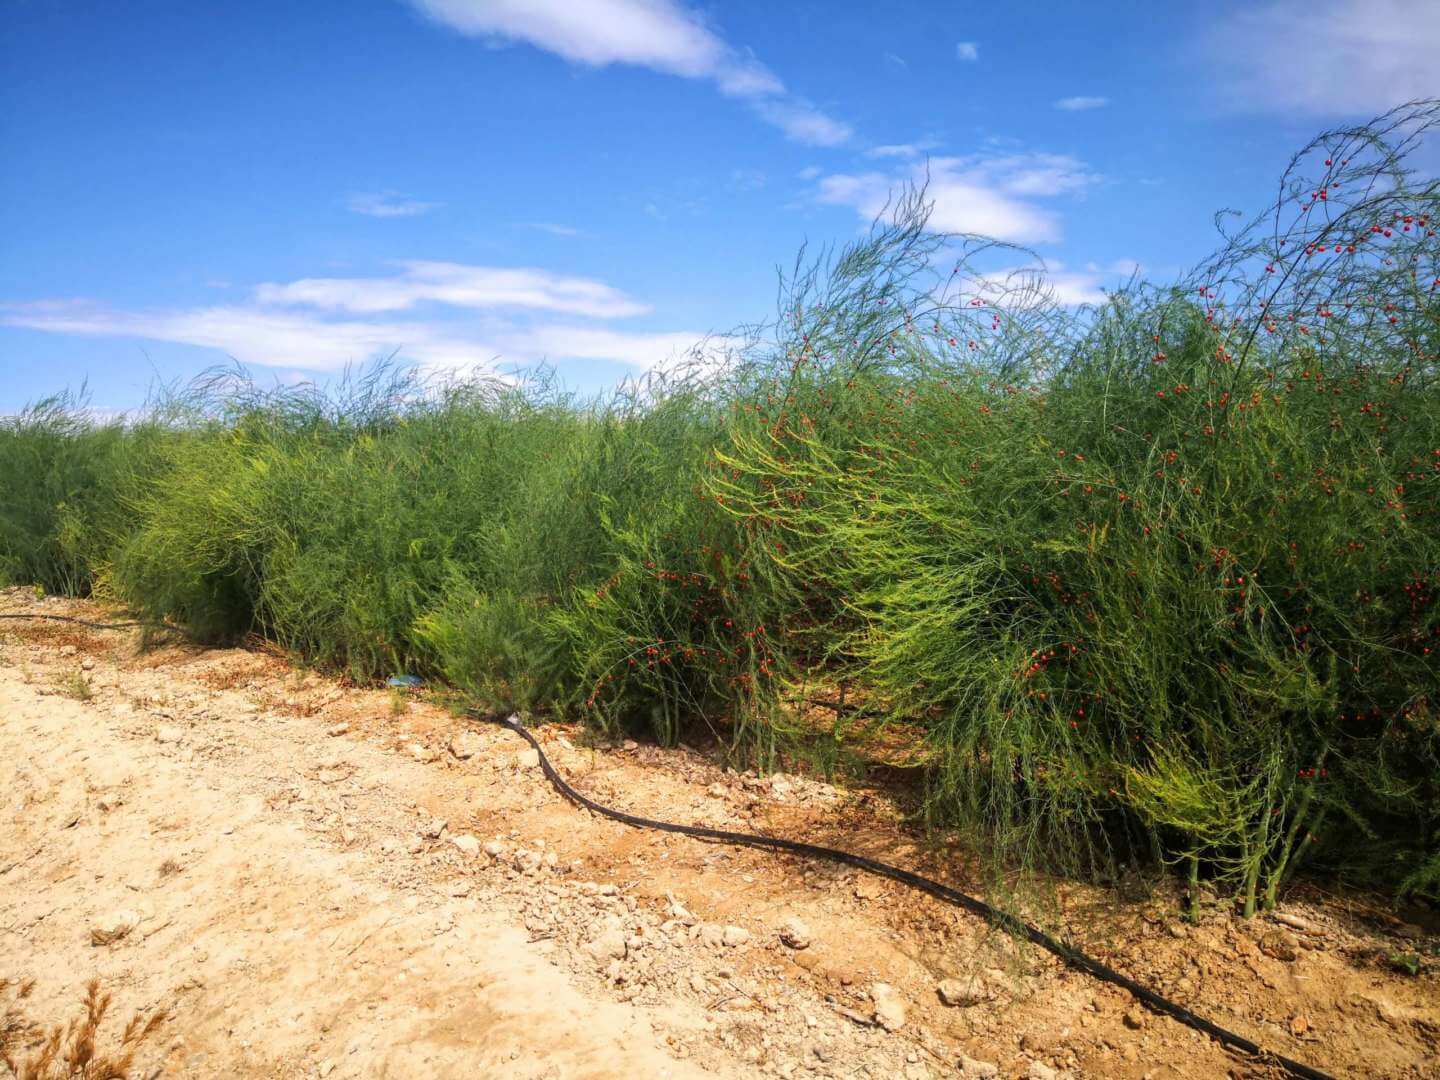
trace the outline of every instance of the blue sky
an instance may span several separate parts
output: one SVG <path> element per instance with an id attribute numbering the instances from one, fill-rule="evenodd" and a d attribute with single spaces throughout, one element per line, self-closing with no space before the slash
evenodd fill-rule
<path id="1" fill-rule="evenodd" d="M 1430 0 L 1285 0 L 1197 5 L 1134 3 L 693 3 L 688 0 L 127 0 L 0 0 L 0 412 L 85 381 L 97 407 L 135 407 L 155 380 L 183 379 L 232 356 L 266 379 L 316 379 L 390 351 L 429 368 L 517 369 L 548 361 L 571 387 L 593 390 L 672 359 L 699 337 L 771 314 L 777 270 L 801 245 L 850 240 L 891 190 L 928 167 L 937 226 L 1015 240 L 1041 257 L 1062 300 L 1085 301 L 1135 267 L 1163 279 L 1214 247 L 1213 212 L 1222 206 L 1261 209 L 1290 155 L 1319 130 L 1440 91 L 1440 5 Z"/>

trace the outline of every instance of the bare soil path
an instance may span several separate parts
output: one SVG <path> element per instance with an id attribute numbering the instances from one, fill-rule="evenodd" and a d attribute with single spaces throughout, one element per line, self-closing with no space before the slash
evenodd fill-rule
<path id="1" fill-rule="evenodd" d="M 260 653 L 169 645 L 142 651 L 136 634 L 49 623 L 0 623 L 0 976 L 36 980 L 26 1011 L 46 1025 L 72 1016 L 82 983 L 94 975 L 116 996 L 117 1016 L 160 1007 L 170 1018 L 140 1054 L 137 1077 L 694 1077 L 807 1076 L 1207 1077 L 1272 1075 L 1190 1031 L 926 898 L 842 869 L 631 829 L 578 811 L 555 796 L 518 739 L 422 703 L 344 687 Z M 1173 896 L 1151 895 L 1124 903 L 1091 889 L 1061 892 L 1064 924 L 1107 960 L 1264 1044 L 1343 1076 L 1440 1077 L 1440 980 L 1433 957 L 1416 977 L 1394 971 L 1387 957 L 1435 949 L 1435 926 L 1414 924 L 1345 900 L 1287 904 L 1284 922 L 1212 914 L 1197 928 L 1176 922 Z M 819 840 L 946 877 L 964 863 L 950 852 L 916 846 L 884 798 L 795 777 L 739 776 L 696 752 L 639 747 L 585 749 L 576 729 L 549 724 L 540 735 L 557 766 L 593 797 L 653 816 Z M 97 607 L 0 593 L 0 610 L 98 615 Z"/>

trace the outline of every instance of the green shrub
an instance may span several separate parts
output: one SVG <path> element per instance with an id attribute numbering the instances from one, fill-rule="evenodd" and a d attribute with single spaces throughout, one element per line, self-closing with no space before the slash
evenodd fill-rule
<path id="1" fill-rule="evenodd" d="M 232 372 L 213 376 L 129 426 L 88 424 L 68 399 L 49 400 L 0 427 L 0 568 L 7 577 L 77 594 L 97 587 L 215 641 L 257 632 L 316 662 L 367 680 L 404 670 L 442 679 L 491 706 L 576 714 L 609 731 L 645 731 L 668 743 L 703 725 L 739 756 L 762 762 L 812 740 L 833 758 L 861 713 L 876 734 L 900 740 L 924 777 L 926 821 L 982 837 L 1001 865 L 1036 863 L 1103 875 L 1140 856 L 1173 863 L 1232 892 L 1247 912 L 1272 902 L 1297 865 L 1434 894 L 1440 860 L 1440 505 L 1440 192 L 1404 173 L 1404 152 L 1435 123 L 1435 106 L 1414 106 L 1364 128 L 1327 133 L 1297 158 L 1273 211 L 1231 234 L 1221 254 L 1172 287 L 1134 282 L 1094 310 L 1059 306 L 1028 273 L 997 273 L 1016 253 L 928 232 L 923 195 L 911 192 L 863 239 L 797 266 L 785 279 L 777 321 L 732 347 L 731 363 L 653 378 L 589 400 L 567 395 L 552 382 L 431 384 L 382 365 L 331 389 L 260 390 Z M 817 698 L 835 722 L 815 721 Z"/>

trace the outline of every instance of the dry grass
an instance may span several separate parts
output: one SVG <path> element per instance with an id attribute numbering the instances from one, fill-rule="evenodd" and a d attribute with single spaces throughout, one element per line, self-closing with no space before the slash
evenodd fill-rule
<path id="1" fill-rule="evenodd" d="M 112 1002 L 112 995 L 101 991 L 98 978 L 89 980 L 81 1002 L 82 1014 L 66 1023 L 57 1023 L 47 1028 L 26 1016 L 25 1003 L 34 989 L 34 980 L 0 980 L 0 993 L 4 994 L 4 1012 L 0 1027 L 0 1060 L 16 1080 L 126 1080 L 143 1043 L 157 1031 L 168 1015 L 163 1009 L 146 1016 L 137 1011 L 117 1037 L 103 1038 L 100 1031 Z"/>

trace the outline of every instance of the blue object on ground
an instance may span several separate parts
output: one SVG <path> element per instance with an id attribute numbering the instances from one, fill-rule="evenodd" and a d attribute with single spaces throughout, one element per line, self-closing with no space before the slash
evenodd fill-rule
<path id="1" fill-rule="evenodd" d="M 423 680 L 416 676 L 407 674 L 403 674 L 392 677 L 387 680 L 387 685 L 392 687 L 407 688 L 415 688 L 423 685 Z"/>

